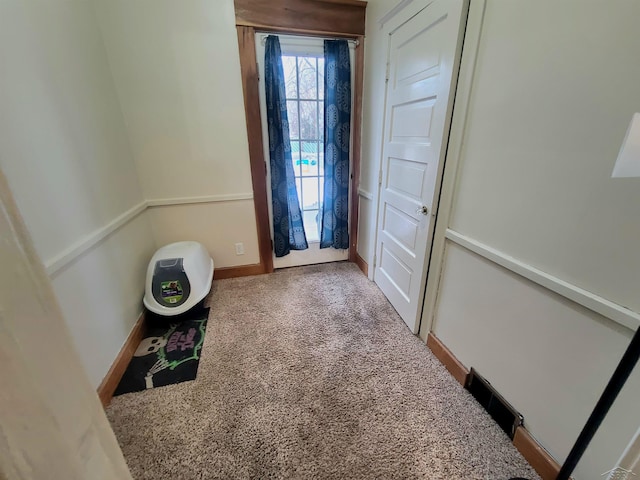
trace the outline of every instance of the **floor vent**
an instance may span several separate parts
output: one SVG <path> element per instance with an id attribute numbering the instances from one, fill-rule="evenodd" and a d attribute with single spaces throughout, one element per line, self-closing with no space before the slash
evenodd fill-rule
<path id="1" fill-rule="evenodd" d="M 479 375 L 477 371 L 472 368 L 469 375 L 465 387 L 492 417 L 511 439 L 513 439 L 517 427 L 523 424 L 523 416 L 512 407 L 492 386 L 489 382 Z"/>

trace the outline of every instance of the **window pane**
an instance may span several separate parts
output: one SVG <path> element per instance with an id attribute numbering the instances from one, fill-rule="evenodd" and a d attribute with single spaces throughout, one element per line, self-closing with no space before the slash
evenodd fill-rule
<path id="1" fill-rule="evenodd" d="M 287 100 L 287 113 L 289 125 L 290 140 L 299 139 L 299 132 L 298 109 L 298 102 L 294 100 Z"/>
<path id="2" fill-rule="evenodd" d="M 324 102 L 320 102 L 318 107 L 319 113 L 318 120 L 319 118 L 319 138 L 321 142 L 324 142 L 324 133 L 325 135 L 324 126 Z"/>
<path id="3" fill-rule="evenodd" d="M 292 161 L 295 176 L 298 177 L 301 175 L 300 164 L 300 142 L 296 141 L 291 141 L 291 145 Z"/>
<path id="4" fill-rule="evenodd" d="M 320 238 L 319 239 L 320 216 L 318 210 L 309 210 L 303 212 L 303 220 L 305 231 L 306 237 L 309 242 L 318 242 Z"/>
<path id="5" fill-rule="evenodd" d="M 317 59 L 314 57 L 298 57 L 299 90 L 300 98 L 305 99 L 317 99 L 317 74 L 316 65 Z"/>
<path id="6" fill-rule="evenodd" d="M 307 176 L 311 175 L 318 176 L 318 142 L 313 142 L 301 142 L 301 161 L 302 175 Z"/>
<path id="7" fill-rule="evenodd" d="M 319 209 L 318 184 L 317 178 L 313 177 L 310 178 L 302 178 L 302 188 L 303 192 L 302 197 L 303 209 Z"/>
<path id="8" fill-rule="evenodd" d="M 296 56 L 282 56 L 282 61 L 283 65 L 284 75 L 286 90 L 286 98 L 297 98 L 297 85 L 296 62 Z"/>
<path id="9" fill-rule="evenodd" d="M 300 101 L 300 138 L 305 139 L 318 139 L 318 113 L 317 111 L 318 105 L 316 101 Z"/>
<path id="10" fill-rule="evenodd" d="M 324 99 L 324 58 L 319 58 L 318 61 L 318 94 L 319 94 L 318 98 L 323 99 Z"/>
<path id="11" fill-rule="evenodd" d="M 295 179 L 298 196 L 299 202 L 301 201 L 302 197 L 301 181 L 300 177 Z"/>

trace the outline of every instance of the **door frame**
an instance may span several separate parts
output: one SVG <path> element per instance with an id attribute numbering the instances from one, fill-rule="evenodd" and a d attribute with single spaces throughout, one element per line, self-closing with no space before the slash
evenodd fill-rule
<path id="1" fill-rule="evenodd" d="M 460 128 L 464 129 L 464 125 L 470 92 L 470 85 L 465 84 L 466 90 L 460 95 L 461 78 L 463 73 L 463 48 L 469 36 L 473 39 L 471 43 L 475 45 L 472 61 L 465 58 L 464 82 L 472 80 L 473 72 L 486 0 L 464 0 L 458 33 L 458 41 L 454 59 L 453 74 L 456 79 L 451 88 L 453 97 L 447 111 L 445 129 L 447 139 L 443 142 L 435 189 L 437 193 L 431 209 L 435 216 L 432 222 L 428 257 L 424 274 L 424 285 L 422 289 L 422 305 L 417 334 L 424 342 L 433 325 L 433 318 L 436 310 L 440 276 L 443 265 L 445 243 L 444 234 L 449 223 L 453 204 L 453 194 L 462 143 L 462 138 L 453 138 L 454 130 L 454 115 L 457 120 L 455 134 L 461 136 Z M 387 62 L 387 71 L 389 67 L 390 35 L 399 28 L 432 4 L 436 0 L 423 0 L 401 4 L 379 22 L 386 38 Z M 378 183 L 375 193 L 375 219 L 373 223 L 372 247 L 374 260 L 370 272 L 369 279 L 375 280 L 377 257 L 380 206 L 383 171 L 383 161 L 384 149 L 381 145 L 378 167 Z M 387 85 L 385 85 L 382 133 L 383 137 L 386 126 L 387 102 Z M 455 161 L 451 160 L 452 141 L 458 143 L 455 149 Z M 461 115 L 463 119 L 463 126 L 459 126 Z M 474 21 L 470 29 L 469 21 Z M 471 67 L 471 75 L 467 72 Z"/>
<path id="2" fill-rule="evenodd" d="M 447 245 L 446 232 L 451 222 L 466 133 L 466 124 L 475 74 L 477 54 L 479 49 L 486 5 L 486 0 L 472 0 L 469 5 L 465 32 L 461 45 L 462 51 L 459 57 L 459 69 L 447 149 L 445 167 L 443 173 L 438 209 L 427 276 L 427 281 L 418 336 L 426 342 L 428 336 L 435 326 L 435 316 L 438 308 L 439 292 Z"/>
<path id="3" fill-rule="evenodd" d="M 364 73 L 364 39 L 366 2 L 355 0 L 333 0 L 329 2 L 315 2 L 308 0 L 235 0 L 235 11 L 248 140 L 254 203 L 260 260 L 256 273 L 270 273 L 274 271 L 272 251 L 271 229 L 269 220 L 266 169 L 266 162 L 263 149 L 263 137 L 259 97 L 258 70 L 255 43 L 256 31 L 311 36 L 332 36 L 356 40 L 354 96 L 351 151 L 352 159 L 352 168 L 349 189 L 350 195 L 349 261 L 356 262 L 357 232 L 359 204 L 358 187 L 360 174 L 361 146 L 362 97 Z M 291 15 L 277 15 L 278 12 L 291 12 Z M 299 22 L 304 18 L 304 26 Z"/>
<path id="4" fill-rule="evenodd" d="M 285 257 L 275 258 L 275 252 L 271 252 L 274 269 L 349 260 L 349 248 L 342 250 L 331 248 L 320 249 L 320 240 L 314 241 L 310 240 L 307 232 L 308 249 L 302 250 L 292 250 Z M 324 50 L 322 37 L 279 34 L 282 56 L 293 54 L 310 54 L 314 56 L 322 56 Z M 260 58 L 260 55 L 264 56 L 266 33 L 258 30 L 256 34 L 256 50 L 259 54 L 258 58 L 260 103 L 263 127 L 264 158 L 269 158 L 268 130 L 267 125 L 265 82 L 263 77 L 264 71 L 264 57 Z M 269 188 L 267 188 L 270 232 L 273 236 L 273 215 L 271 199 L 272 195 Z M 355 43 L 350 39 L 349 50 L 350 59 L 355 65 Z M 265 162 L 266 182 L 269 187 L 271 178 L 270 165 Z M 351 101 L 351 112 L 350 121 L 353 122 L 353 108 L 354 99 L 352 94 Z M 355 72 L 352 68 L 350 78 L 352 86 L 355 81 Z M 353 168 L 353 155 L 350 155 L 349 162 L 350 172 Z M 352 140 L 353 132 L 351 132 L 350 141 Z M 350 217 L 348 228 L 351 228 Z M 300 198 L 302 208 L 302 199 Z"/>

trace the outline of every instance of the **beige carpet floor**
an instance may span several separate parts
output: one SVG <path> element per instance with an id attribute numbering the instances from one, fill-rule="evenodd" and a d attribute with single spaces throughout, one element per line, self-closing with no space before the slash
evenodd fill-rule
<path id="1" fill-rule="evenodd" d="M 397 479 L 507 479 L 512 476 L 538 478 L 496 424 L 442 366 L 420 340 L 412 335 L 377 287 L 348 262 L 282 270 L 270 275 L 215 281 L 209 299 L 211 310 L 197 380 L 114 398 L 107 412 L 135 480 L 165 480 L 270 478 Z"/>

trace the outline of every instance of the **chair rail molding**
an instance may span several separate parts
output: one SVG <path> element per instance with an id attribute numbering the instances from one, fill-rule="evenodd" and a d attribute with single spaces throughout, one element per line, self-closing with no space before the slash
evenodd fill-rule
<path id="1" fill-rule="evenodd" d="M 46 271 L 49 276 L 54 276 L 70 263 L 100 243 L 114 232 L 118 230 L 145 211 L 147 207 L 147 201 L 142 201 L 117 217 L 105 225 L 89 233 L 57 255 L 44 262 Z"/>
<path id="2" fill-rule="evenodd" d="M 167 206 L 200 204 L 205 203 L 217 203 L 253 200 L 253 193 L 240 193 L 236 194 L 227 194 L 189 197 L 163 198 L 142 201 L 103 226 L 96 229 L 51 258 L 44 261 L 46 272 L 50 277 L 54 277 L 65 267 L 98 245 L 108 237 L 150 208 Z"/>
<path id="3" fill-rule="evenodd" d="M 625 327 L 635 331 L 640 325 L 640 313 L 636 312 L 552 275 L 538 269 L 502 252 L 454 230 L 447 229 L 446 236 L 448 240 L 517 274 L 535 283 L 591 310 Z"/>
<path id="4" fill-rule="evenodd" d="M 162 198 L 147 200 L 147 206 L 149 207 L 168 206 L 190 204 L 225 202 L 247 200 L 253 200 L 253 193 L 240 193 L 238 194 L 226 194 L 202 196 L 186 197 L 166 198 Z"/>
<path id="5" fill-rule="evenodd" d="M 358 195 L 364 198 L 369 200 L 373 200 L 373 194 L 361 188 L 358 188 Z"/>

